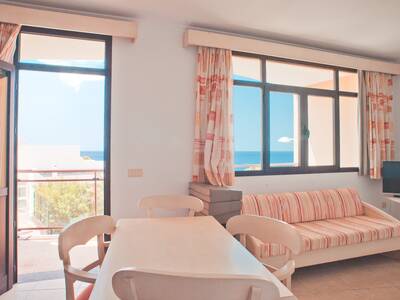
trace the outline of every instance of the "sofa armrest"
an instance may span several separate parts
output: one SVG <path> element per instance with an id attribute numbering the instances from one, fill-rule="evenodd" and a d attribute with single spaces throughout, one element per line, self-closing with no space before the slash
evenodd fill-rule
<path id="1" fill-rule="evenodd" d="M 362 202 L 364 210 L 364 214 L 369 217 L 375 218 L 388 220 L 394 222 L 399 222 L 398 220 L 385 212 L 379 209 L 372 205 L 365 202 Z"/>

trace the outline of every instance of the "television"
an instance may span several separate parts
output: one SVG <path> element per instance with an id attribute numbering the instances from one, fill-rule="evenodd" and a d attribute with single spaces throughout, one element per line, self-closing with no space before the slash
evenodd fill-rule
<path id="1" fill-rule="evenodd" d="M 383 164 L 382 176 L 383 180 L 383 192 L 386 193 L 390 193 L 395 194 L 396 197 L 400 197 L 400 161 L 384 161 Z"/>

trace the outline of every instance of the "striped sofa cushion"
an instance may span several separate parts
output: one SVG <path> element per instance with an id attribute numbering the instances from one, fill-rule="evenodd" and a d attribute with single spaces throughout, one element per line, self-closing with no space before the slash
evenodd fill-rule
<path id="1" fill-rule="evenodd" d="M 317 191 L 303 192 L 279 193 L 264 194 L 254 195 L 256 194 L 245 195 L 242 200 L 242 214 L 250 214 L 264 216 L 278 219 L 292 224 L 320 220 L 332 219 L 357 216 L 364 214 L 362 203 L 356 189 L 346 188 L 341 189 L 330 189 Z"/>
<path id="2" fill-rule="evenodd" d="M 329 248 L 385 239 L 400 237 L 400 222 L 393 222 L 388 220 L 373 218 L 366 216 L 356 216 L 338 219 L 322 220 L 318 221 L 294 224 L 294 227 L 298 230 L 302 237 L 303 243 L 303 252 Z M 261 243 L 261 257 L 263 258 L 285 254 L 285 248 L 279 245 L 273 244 L 267 244 Z"/>

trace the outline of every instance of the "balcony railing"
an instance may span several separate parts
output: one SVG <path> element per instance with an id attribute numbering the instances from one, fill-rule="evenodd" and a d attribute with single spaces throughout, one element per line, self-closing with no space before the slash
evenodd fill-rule
<path id="1" fill-rule="evenodd" d="M 74 220 L 84 217 L 102 214 L 104 199 L 103 195 L 104 181 L 104 171 L 101 169 L 85 170 L 79 169 L 69 170 L 17 170 L 18 204 L 18 231 L 44 230 L 53 232 L 61 230 L 65 225 Z"/>

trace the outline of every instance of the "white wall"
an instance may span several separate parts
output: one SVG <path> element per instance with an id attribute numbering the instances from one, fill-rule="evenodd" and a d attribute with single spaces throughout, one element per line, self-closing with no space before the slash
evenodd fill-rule
<path id="1" fill-rule="evenodd" d="M 381 192 L 381 182 L 375 180 L 373 181 L 365 177 L 361 177 L 356 173 L 325 173 L 323 174 L 309 174 L 269 176 L 245 177 L 237 178 L 235 187 L 247 193 L 277 192 L 288 191 L 309 191 L 324 188 L 355 187 L 360 193 L 363 200 L 374 204 L 380 206 L 380 202 L 382 198 Z"/>
<path id="2" fill-rule="evenodd" d="M 140 19 L 138 39 L 134 43 L 121 39 L 113 38 L 112 97 L 111 152 L 111 192 L 112 214 L 116 217 L 138 216 L 143 213 L 137 209 L 137 200 L 146 195 L 161 193 L 186 193 L 188 183 L 191 177 L 191 162 L 193 127 L 194 77 L 196 72 L 195 49 L 184 49 L 181 44 L 184 27 L 171 23 L 165 23 L 161 21 Z M 128 178 L 128 168 L 143 168 L 144 176 L 140 178 Z"/>
<path id="3" fill-rule="evenodd" d="M 191 178 L 191 164 L 194 104 L 194 80 L 196 65 L 196 50 L 192 48 L 186 49 L 182 47 L 182 37 L 185 26 L 160 20 L 150 19 L 139 19 L 139 37 L 134 43 L 118 38 L 113 38 L 113 49 L 111 149 L 111 194 L 112 214 L 115 218 L 140 216 L 144 213 L 137 208 L 137 202 L 141 197 L 152 194 L 169 193 L 186 193 L 188 184 Z M 333 174 L 323 174 L 243 177 L 237 178 L 235 188 L 248 192 L 311 190 L 322 188 L 352 186 L 357 188 L 365 200 L 379 206 L 381 205 L 381 183 L 360 177 L 354 173 L 337 173 Z M 142 168 L 145 176 L 138 178 L 128 178 L 128 168 Z M 400 120 L 400 104 L 396 109 L 396 118 Z M 395 83 L 398 92 L 400 85 L 400 80 L 398 77 Z M 397 136 L 400 144 L 400 123 L 398 127 Z"/>

